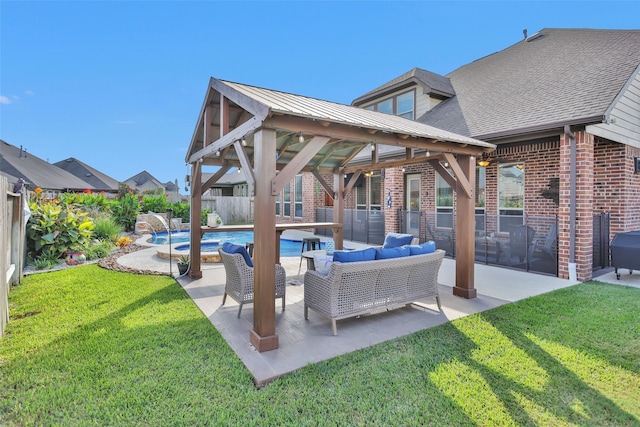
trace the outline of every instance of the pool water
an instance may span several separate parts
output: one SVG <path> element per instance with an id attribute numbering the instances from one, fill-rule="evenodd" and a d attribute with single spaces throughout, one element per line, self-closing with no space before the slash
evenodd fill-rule
<path id="1" fill-rule="evenodd" d="M 241 231 L 237 232 L 219 232 L 207 233 L 203 234 L 202 252 L 214 252 L 226 242 L 230 242 L 243 245 L 247 242 L 254 242 L 254 236 L 252 231 Z M 300 256 L 302 247 L 302 242 L 288 239 L 280 239 L 280 257 L 293 257 Z M 189 250 L 189 244 L 190 236 L 189 232 L 179 232 L 171 234 L 171 244 L 184 243 L 186 244 L 176 246 L 176 250 Z M 161 232 L 154 235 L 149 241 L 149 243 L 160 244 L 168 244 L 169 240 L 166 232 Z M 324 242 L 321 242 L 321 248 L 324 249 Z M 212 240 L 216 242 L 209 242 L 206 240 Z"/>

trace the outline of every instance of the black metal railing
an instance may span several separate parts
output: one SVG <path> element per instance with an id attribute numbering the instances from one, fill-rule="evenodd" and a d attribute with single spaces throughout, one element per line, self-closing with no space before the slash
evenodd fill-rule
<path id="1" fill-rule="evenodd" d="M 478 212 L 475 217 L 475 256 L 476 262 L 553 275 L 558 275 L 558 225 L 556 216 L 535 216 L 529 215 L 519 216 L 491 215 Z M 447 256 L 455 258 L 456 231 L 455 226 L 455 213 L 445 213 L 406 211 L 398 211 L 400 222 L 400 232 L 413 234 L 422 241 L 433 240 L 438 248 L 445 250 Z M 449 214 L 447 218 L 442 217 Z"/>
<path id="2" fill-rule="evenodd" d="M 379 210 L 344 209 L 344 221 L 343 225 L 344 239 L 347 240 L 375 245 L 379 245 L 383 244 L 385 235 L 385 222 L 384 211 Z M 316 211 L 316 222 L 333 222 L 333 208 L 318 208 Z M 332 236 L 332 229 L 320 228 L 316 230 L 316 234 L 329 237 Z"/>

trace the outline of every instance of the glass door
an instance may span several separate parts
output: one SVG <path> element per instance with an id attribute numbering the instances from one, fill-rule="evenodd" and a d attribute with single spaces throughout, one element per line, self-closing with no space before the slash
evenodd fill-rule
<path id="1" fill-rule="evenodd" d="M 415 236 L 419 236 L 420 224 L 420 174 L 410 174 L 406 176 L 406 181 L 405 208 L 408 216 L 406 221 L 407 227 L 406 233 L 411 234 Z"/>

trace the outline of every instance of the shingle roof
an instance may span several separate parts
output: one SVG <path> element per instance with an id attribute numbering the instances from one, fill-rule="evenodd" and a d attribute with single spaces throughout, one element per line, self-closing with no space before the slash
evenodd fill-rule
<path id="1" fill-rule="evenodd" d="M 23 179 L 28 186 L 32 189 L 38 187 L 50 190 L 64 191 L 68 190 L 77 191 L 82 191 L 86 189 L 93 189 L 93 186 L 62 169 L 39 158 L 31 153 L 14 146 L 4 141 L 0 140 L 0 172 L 5 175 Z"/>
<path id="2" fill-rule="evenodd" d="M 485 140 L 494 137 L 514 135 L 535 130 L 551 129 L 567 124 L 587 124 L 601 121 L 607 109 L 640 63 L 640 30 L 547 29 L 543 29 L 538 33 L 503 50 L 463 66 L 448 75 L 457 95 L 442 103 L 421 117 L 418 121 L 453 132 Z"/>
<path id="3" fill-rule="evenodd" d="M 117 191 L 120 183 L 116 180 L 103 173 L 72 157 L 55 163 L 53 164 L 68 172 L 89 184 L 97 191 Z"/>
<path id="4" fill-rule="evenodd" d="M 427 93 L 434 93 L 447 96 L 453 96 L 455 92 L 449 78 L 420 68 L 414 68 L 408 72 L 361 96 L 352 102 L 352 105 L 358 105 L 366 102 L 371 99 L 381 97 L 384 93 L 389 93 L 400 88 L 409 81 L 413 81 L 427 89 Z"/>

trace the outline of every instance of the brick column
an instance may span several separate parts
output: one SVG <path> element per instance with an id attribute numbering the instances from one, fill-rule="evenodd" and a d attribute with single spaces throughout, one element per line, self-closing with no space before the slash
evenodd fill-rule
<path id="1" fill-rule="evenodd" d="M 589 281 L 592 277 L 593 245 L 593 201 L 594 179 L 594 136 L 583 131 L 574 132 L 576 148 L 576 187 L 575 258 L 577 278 L 580 281 Z M 569 275 L 570 249 L 570 218 L 571 146 L 570 138 L 563 133 L 560 137 L 560 196 L 558 214 L 559 212 L 559 277 L 567 279 Z"/>
<path id="2" fill-rule="evenodd" d="M 399 220 L 397 212 L 399 209 L 403 209 L 404 177 L 401 168 L 390 168 L 385 170 L 385 178 L 382 187 L 383 195 L 382 199 L 385 218 L 385 234 L 399 231 Z M 391 207 L 388 207 L 389 191 L 391 192 Z"/>

